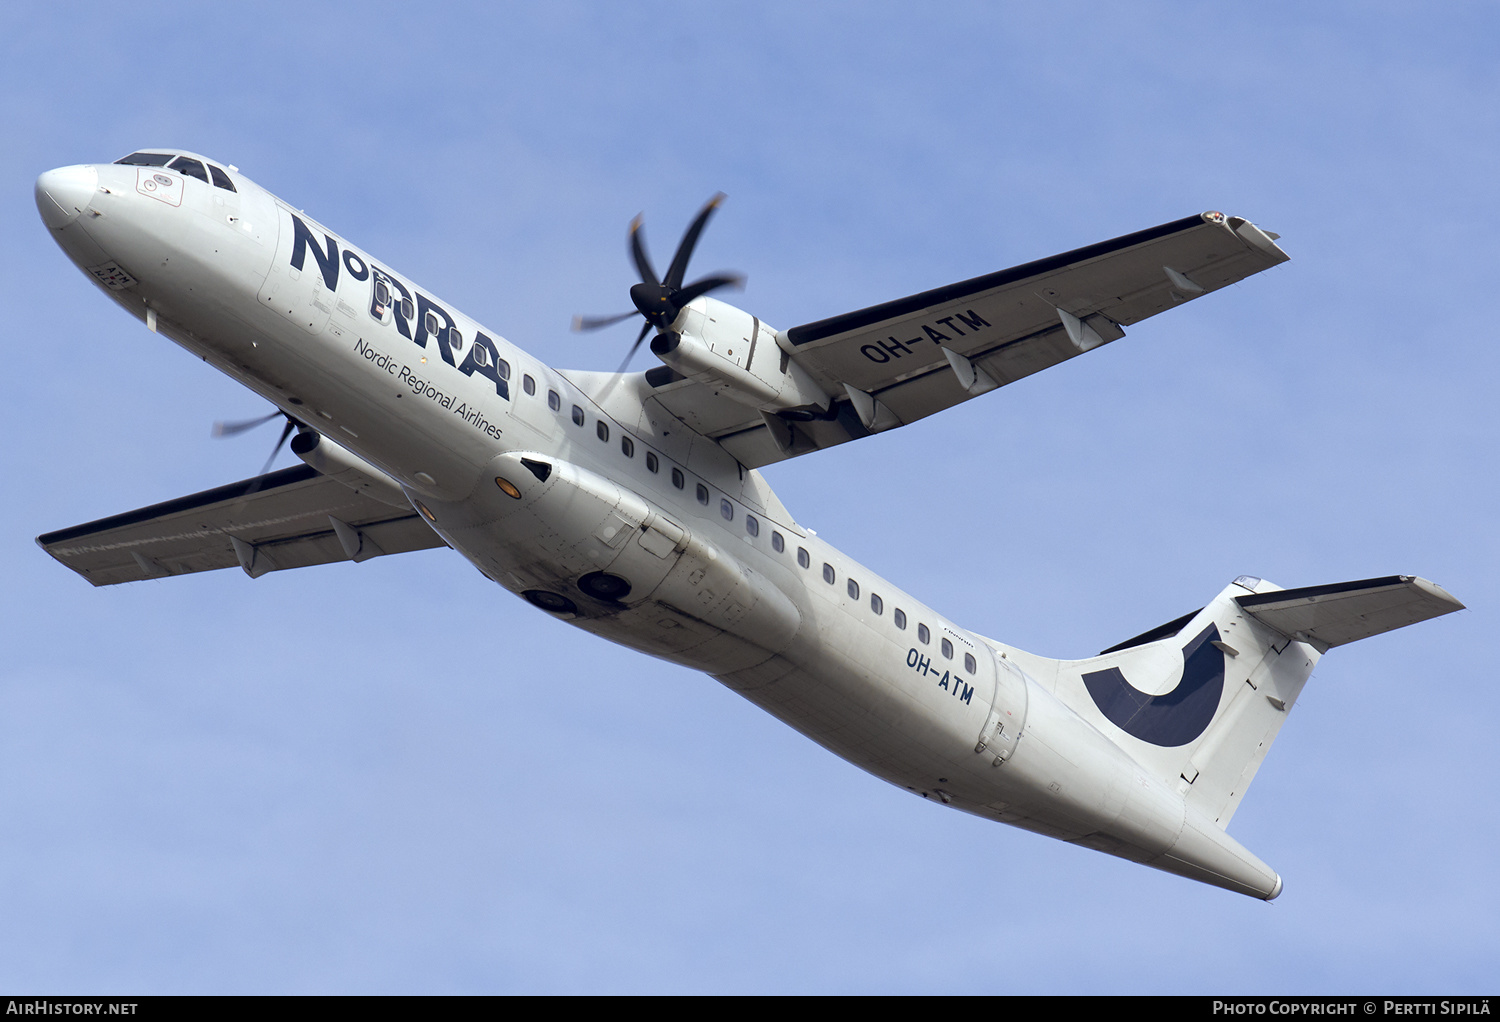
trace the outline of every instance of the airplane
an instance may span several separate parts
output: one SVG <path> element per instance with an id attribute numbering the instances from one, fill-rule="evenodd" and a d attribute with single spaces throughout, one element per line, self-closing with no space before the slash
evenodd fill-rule
<path id="1" fill-rule="evenodd" d="M 1319 658 L 1330 648 L 1464 608 L 1435 583 L 1406 574 L 1290 589 L 1242 574 L 1200 608 L 1081 660 L 1048 659 L 980 634 L 913 597 L 796 522 L 759 469 L 903 426 L 1120 339 L 1135 323 L 1287 261 L 1276 234 L 1213 210 L 979 277 L 783 330 L 709 295 L 739 282 L 726 273 L 686 283 L 687 262 L 722 195 L 698 212 L 662 275 L 648 257 L 639 216 L 630 226 L 629 250 L 639 277 L 628 314 L 577 321 L 586 330 L 641 316 L 632 356 L 647 338 L 660 365 L 635 373 L 554 370 L 225 164 L 185 150 L 162 148 L 40 174 L 34 196 L 48 233 L 94 284 L 136 318 L 273 404 L 300 464 L 38 537 L 42 549 L 97 587 L 236 566 L 248 575 L 446 546 L 540 611 L 633 649 L 704 672 L 845 760 L 924 799 L 1269 902 L 1283 891 L 1282 877 L 1228 834 L 1226 829 Z"/>

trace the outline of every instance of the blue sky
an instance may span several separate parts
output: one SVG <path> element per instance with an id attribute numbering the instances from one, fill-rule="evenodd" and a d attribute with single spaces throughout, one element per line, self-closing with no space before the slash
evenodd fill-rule
<path id="1" fill-rule="evenodd" d="M 855 4 L 161 5 L 140 11 L 89 3 L 9 12 L 1 43 L 0 259 L 10 296 L 0 557 L 0 989 L 45 992 L 1472 992 L 1492 989 L 1497 951 L 1495 693 L 1495 284 L 1499 14 L 1485 4 Z M 562 367 L 613 369 L 630 328 L 580 338 L 566 332 L 571 315 L 626 308 L 625 226 L 641 210 L 659 262 L 709 194 L 729 193 L 693 265 L 748 274 L 741 305 L 784 328 L 1214 208 L 1280 233 L 1291 263 L 1132 329 L 1129 338 L 925 422 L 767 471 L 790 510 L 852 556 L 976 630 L 1049 656 L 1084 656 L 1200 605 L 1240 572 L 1295 586 L 1406 572 L 1439 581 L 1472 609 L 1332 652 L 1314 676 L 1229 831 L 1284 875 L 1287 893 L 1270 906 L 923 803 L 843 763 L 707 678 L 608 645 L 544 617 L 442 551 L 249 578 L 231 571 L 94 591 L 34 547 L 35 534 L 252 475 L 274 436 L 210 440 L 212 421 L 258 415 L 264 404 L 122 314 L 86 282 L 45 235 L 30 192 L 39 171 L 167 144 L 208 153 L 242 171 L 521 346 Z"/>

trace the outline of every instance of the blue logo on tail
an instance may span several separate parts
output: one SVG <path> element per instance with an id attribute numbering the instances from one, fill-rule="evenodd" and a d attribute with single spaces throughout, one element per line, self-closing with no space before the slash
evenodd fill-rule
<path id="1" fill-rule="evenodd" d="M 1225 654 L 1212 643 L 1220 639 L 1216 625 L 1210 624 L 1183 649 L 1184 667 L 1181 679 L 1174 689 L 1161 695 L 1150 696 L 1132 686 L 1118 668 L 1084 674 L 1082 679 L 1092 699 L 1107 719 L 1132 736 L 1159 746 L 1172 747 L 1186 745 L 1199 737 L 1213 719 L 1222 695 L 1225 670 Z"/>

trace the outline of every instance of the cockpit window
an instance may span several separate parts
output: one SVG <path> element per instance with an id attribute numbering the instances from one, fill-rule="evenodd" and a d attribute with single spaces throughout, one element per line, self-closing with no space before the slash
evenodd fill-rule
<path id="1" fill-rule="evenodd" d="M 155 153 L 137 152 L 115 161 L 119 165 L 148 166 L 163 167 L 172 159 L 174 154 L 168 153 Z"/>
<path id="2" fill-rule="evenodd" d="M 169 168 L 183 174 L 200 180 L 207 184 L 209 179 L 202 163 L 194 159 L 186 157 L 179 157 L 171 163 Z"/>
<path id="3" fill-rule="evenodd" d="M 237 190 L 227 174 L 223 170 L 211 164 L 208 167 L 212 177 L 215 186 L 235 193 Z"/>
<path id="4" fill-rule="evenodd" d="M 170 153 L 135 152 L 114 162 L 119 165 L 125 165 L 149 167 L 162 167 L 171 164 L 171 169 L 231 192 L 238 192 L 230 177 L 221 169 L 211 164 L 204 171 L 204 164 L 195 159 Z"/>

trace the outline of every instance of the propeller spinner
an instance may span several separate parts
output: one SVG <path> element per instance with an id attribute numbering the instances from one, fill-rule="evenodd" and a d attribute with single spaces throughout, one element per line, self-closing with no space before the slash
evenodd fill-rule
<path id="1" fill-rule="evenodd" d="M 632 220 L 629 237 L 631 256 L 642 281 L 630 287 L 630 296 L 635 307 L 634 311 L 607 317 L 574 317 L 574 331 L 589 331 L 603 328 L 640 314 L 646 321 L 618 371 L 623 372 L 652 328 L 668 330 L 684 307 L 696 298 L 726 286 L 743 287 L 744 277 L 737 274 L 713 274 L 684 286 L 683 281 L 690 258 L 707 221 L 726 197 L 719 192 L 702 208 L 689 227 L 678 246 L 665 277 L 659 279 L 645 250 L 641 215 Z"/>

